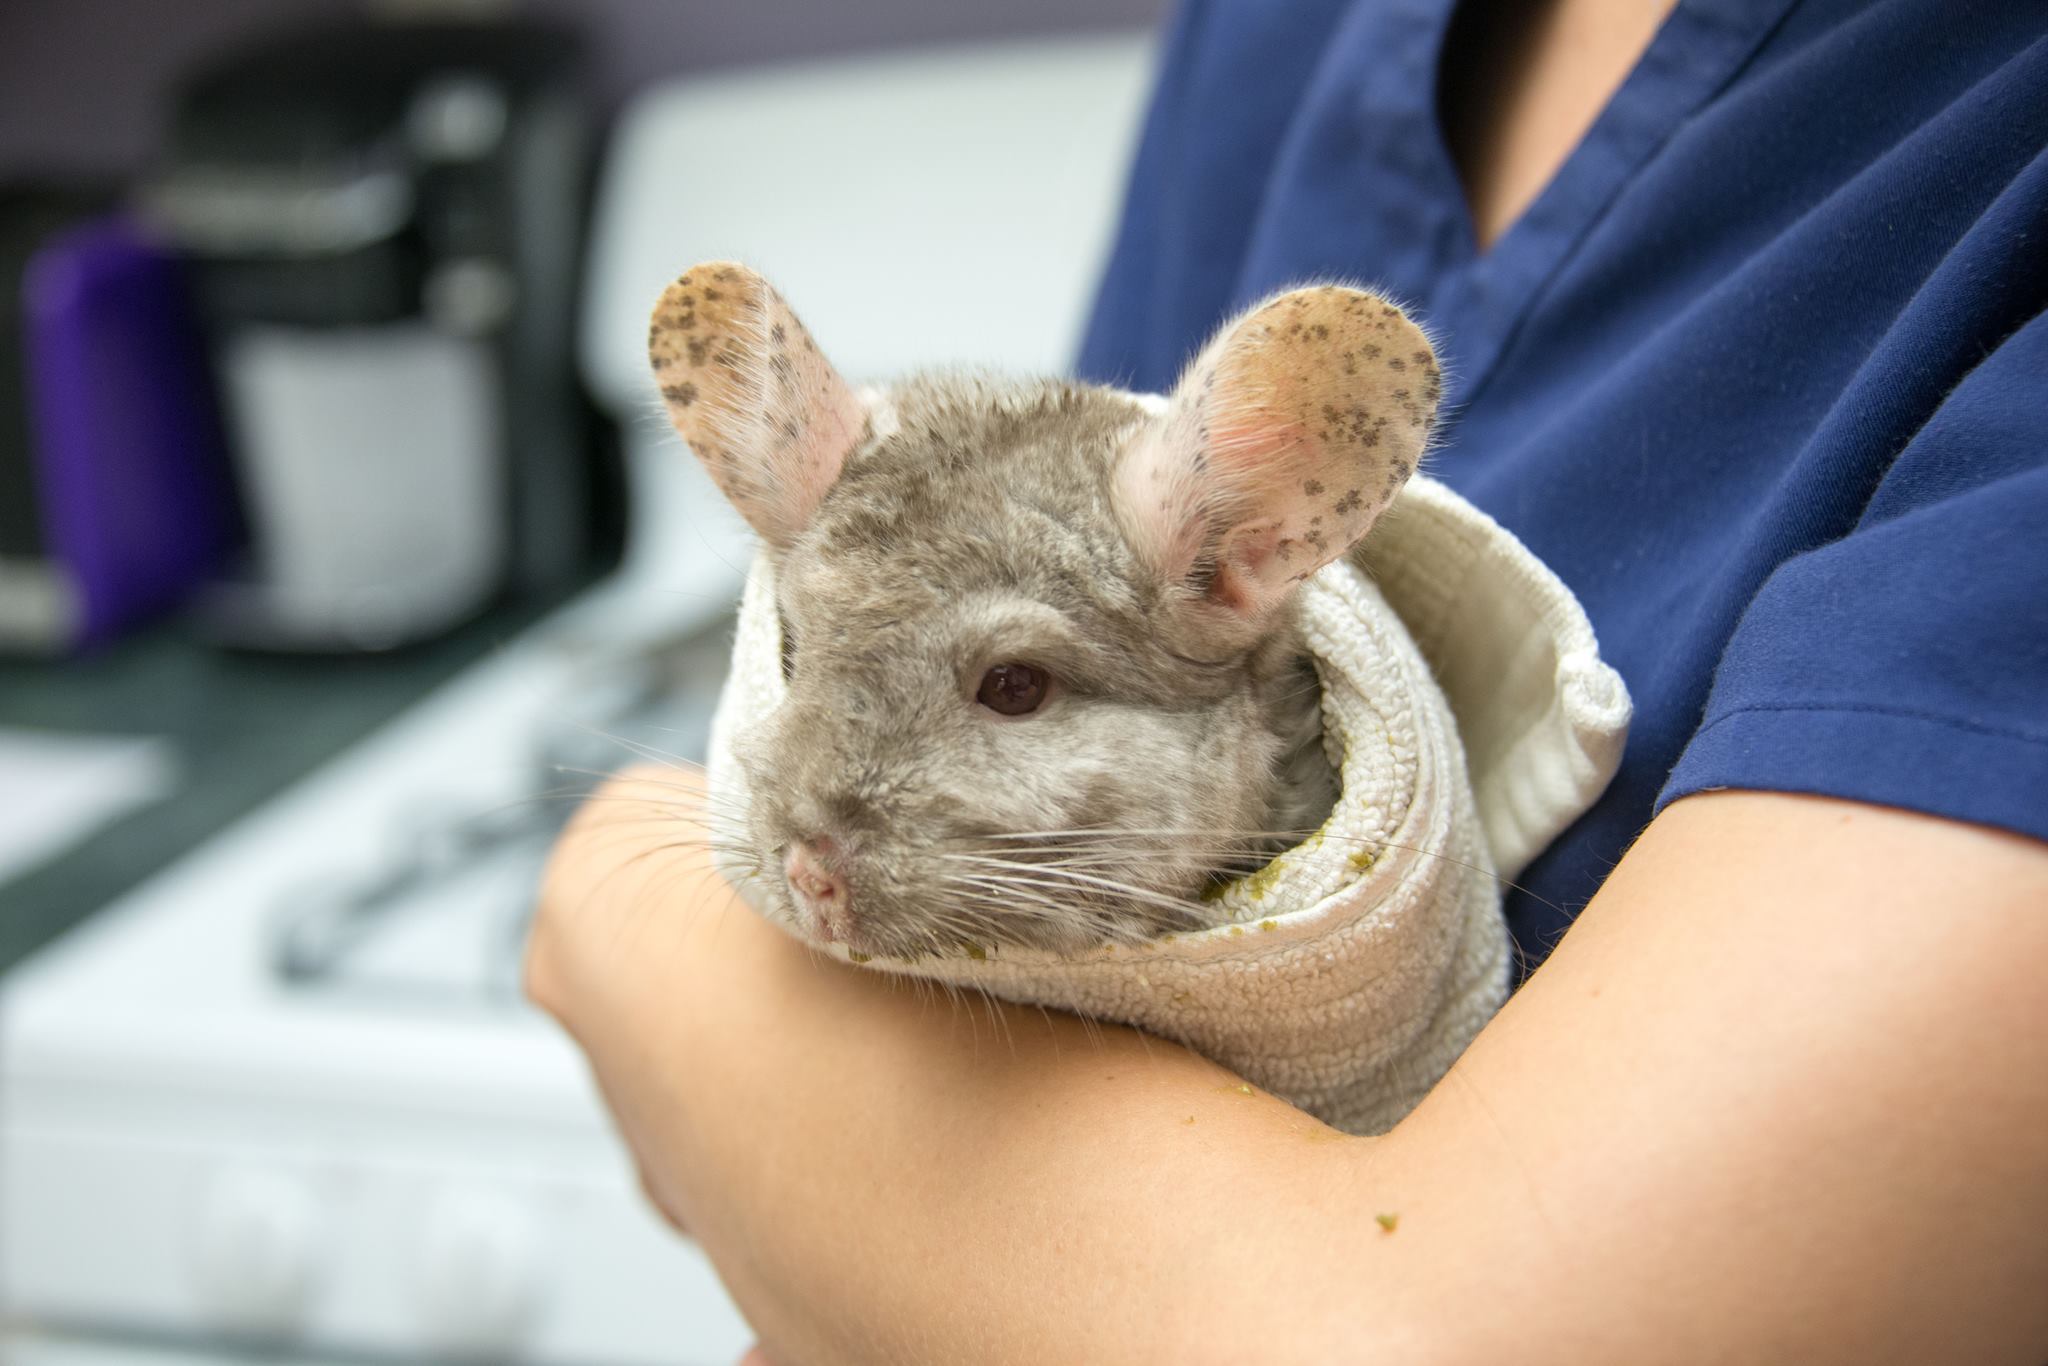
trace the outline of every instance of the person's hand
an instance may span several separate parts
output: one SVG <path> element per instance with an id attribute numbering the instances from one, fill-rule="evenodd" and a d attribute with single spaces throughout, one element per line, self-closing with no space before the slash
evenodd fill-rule
<path id="1" fill-rule="evenodd" d="M 1094 1094 L 1122 1068 L 1121 1096 L 1141 1096 L 1154 1085 L 1199 1092 L 1198 1106 L 1219 1138 L 1249 1122 L 1329 1132 L 1275 1100 L 1241 1095 L 1236 1077 L 1169 1044 L 1066 1017 L 980 1002 L 954 1010 L 904 982 L 819 957 L 748 909 L 712 867 L 702 781 L 688 772 L 641 766 L 616 777 L 594 794 L 563 833 L 544 876 L 526 959 L 526 990 L 582 1045 L 652 1201 L 672 1225 L 696 1237 L 748 1318 L 772 1337 L 745 1357 L 745 1366 L 839 1359 L 811 1325 L 789 1321 L 773 1290 L 794 1275 L 815 1279 L 859 1231 L 831 1214 L 836 1195 L 884 1179 L 884 1168 L 913 1149 L 992 1148 L 1018 1128 L 997 1100 L 1050 1059 L 1067 1084 Z M 828 1089 L 853 1102 L 884 1129 L 835 1153 L 835 1110 L 791 1110 L 788 1101 Z M 756 1237 L 769 1197 L 803 1201 L 814 1240 L 778 1250 Z M 979 1184 L 975 1164 L 948 1160 L 949 1170 L 924 1170 L 926 1198 L 951 1181 L 965 1200 Z M 853 1321 L 879 1309 L 853 1277 L 834 1317 Z M 864 1217 L 859 1218 L 893 1262 L 906 1265 L 901 1240 Z M 932 1103 L 942 1096 L 968 1106 L 968 1124 L 947 1123 Z M 1166 1102 L 1180 1123 L 1180 1095 Z M 909 1221 L 900 1233 L 923 1237 Z"/>
<path id="2" fill-rule="evenodd" d="M 576 1034 L 575 1004 L 583 990 L 617 983 L 619 963 L 646 949 L 707 899 L 728 900 L 732 894 L 711 864 L 709 832 L 703 814 L 705 788 L 701 773 L 687 769 L 642 764 L 613 777 L 585 800 L 557 842 L 543 875 L 525 961 L 525 986 L 529 996 Z"/>
<path id="3" fill-rule="evenodd" d="M 543 876 L 525 959 L 525 992 L 580 1042 L 593 1017 L 585 1002 L 648 977 L 635 969 L 649 953 L 673 963 L 677 982 L 684 969 L 693 926 L 707 909 L 717 914 L 737 899 L 712 865 L 702 774 L 694 770 L 642 764 L 612 778 L 584 802 L 556 844 Z M 643 1193 L 658 1213 L 680 1234 L 688 1231 L 674 1201 L 653 1177 L 628 1111 L 614 1106 L 614 1115 L 635 1165 Z"/>
<path id="4" fill-rule="evenodd" d="M 1172 1044 L 1017 1007 L 922 997 L 887 977 L 815 957 L 736 900 L 708 869 L 694 799 L 670 776 L 641 773 L 605 791 L 563 842 L 534 935 L 532 990 L 581 1041 L 660 1202 L 690 1227 L 779 1366 L 829 1363 L 1322 1360 L 1635 1362 L 1644 1360 L 2039 1361 L 2047 1341 L 2047 1186 L 2037 1137 L 2048 1124 L 2048 1043 L 2036 977 L 2048 944 L 2048 848 L 2008 835 L 1854 803 L 1746 792 L 1686 799 L 1657 819 L 1551 957 L 1412 1116 L 1384 1138 L 1346 1139 Z"/>
<path id="5" fill-rule="evenodd" d="M 583 993 L 620 982 L 632 955 L 688 942 L 688 925 L 709 905 L 722 906 L 734 900 L 731 890 L 709 864 L 710 833 L 704 814 L 704 782 L 696 772 L 646 765 L 613 778 L 584 803 L 556 845 L 543 878 L 525 965 L 526 992 L 574 1035 L 588 1013 L 577 1008 Z M 656 1182 L 626 1110 L 615 1109 L 615 1116 L 648 1202 L 679 1235 L 689 1232 L 674 1203 Z M 738 1366 L 776 1366 L 758 1344 L 747 1352 Z"/>

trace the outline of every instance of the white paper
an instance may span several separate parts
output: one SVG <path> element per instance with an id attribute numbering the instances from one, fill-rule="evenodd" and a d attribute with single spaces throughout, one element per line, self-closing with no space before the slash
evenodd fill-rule
<path id="1" fill-rule="evenodd" d="M 169 796 L 177 786 L 177 760 L 171 745 L 161 738 L 82 735 L 48 731 L 0 728 L 0 888 L 14 877 L 68 849 L 126 813 Z"/>

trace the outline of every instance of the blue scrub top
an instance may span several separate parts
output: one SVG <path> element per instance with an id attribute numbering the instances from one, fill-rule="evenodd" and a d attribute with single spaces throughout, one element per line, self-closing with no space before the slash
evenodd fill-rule
<path id="1" fill-rule="evenodd" d="M 2048 837 L 2048 42 L 2048 5 L 2035 0 L 1683 0 L 1553 181 L 1490 250 L 1481 254 L 1438 120 L 1436 80 L 1451 0 L 1190 0 L 1173 25 L 1121 227 L 1079 368 L 1089 378 L 1162 390 L 1205 336 L 1237 309 L 1285 285 L 1332 277 L 1373 284 L 1410 306 L 1444 345 L 1447 417 L 1431 470 L 1509 527 L 1577 592 L 1638 708 L 1622 770 L 1603 799 L 1528 870 L 1507 905 L 1528 965 L 1540 960 L 1658 808 L 1714 787 L 1825 793 Z"/>

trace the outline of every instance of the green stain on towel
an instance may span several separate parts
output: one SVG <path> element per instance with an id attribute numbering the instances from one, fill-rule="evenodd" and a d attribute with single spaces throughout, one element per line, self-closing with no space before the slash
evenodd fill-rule
<path id="1" fill-rule="evenodd" d="M 1234 890 L 1241 889 L 1252 901 L 1263 900 L 1282 874 L 1281 861 L 1285 856 L 1284 852 L 1272 861 L 1255 871 L 1236 879 L 1219 879 L 1208 884 L 1199 893 L 1199 899 L 1206 903 L 1215 902 Z M 1321 841 L 1319 834 L 1306 845 L 1296 847 L 1311 847 Z"/>
<path id="2" fill-rule="evenodd" d="M 1363 849 L 1353 851 L 1347 857 L 1347 861 L 1353 868 L 1362 872 L 1370 870 L 1376 864 L 1376 856 L 1370 851 Z"/>

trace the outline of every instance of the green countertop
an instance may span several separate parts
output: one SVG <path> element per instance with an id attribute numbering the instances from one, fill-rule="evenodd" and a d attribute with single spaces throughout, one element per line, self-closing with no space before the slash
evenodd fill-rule
<path id="1" fill-rule="evenodd" d="M 513 638 L 553 603 L 531 601 L 501 605 L 438 640 L 386 654 L 350 657 L 272 655 L 223 651 L 196 640 L 176 623 L 155 627 L 84 657 L 58 661 L 0 660 L 0 725 L 82 734 L 164 736 L 178 751 L 181 783 L 170 799 L 135 810 L 71 848 L 0 885 L 0 972 L 32 953 L 406 708 L 466 665 Z"/>

